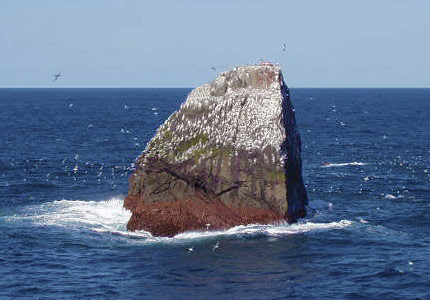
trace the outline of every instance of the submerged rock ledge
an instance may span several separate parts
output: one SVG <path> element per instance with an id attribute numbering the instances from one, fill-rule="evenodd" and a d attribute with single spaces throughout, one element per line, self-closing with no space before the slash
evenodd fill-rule
<path id="1" fill-rule="evenodd" d="M 258 223 L 264 224 L 285 221 L 291 223 L 306 215 L 307 194 L 302 180 L 301 163 L 301 144 L 288 89 L 284 82 L 280 68 L 271 64 L 238 67 L 220 74 L 214 81 L 194 89 L 180 108 L 165 121 L 136 162 L 136 168 L 129 180 L 129 191 L 123 205 L 133 213 L 127 225 L 128 230 L 146 230 L 157 236 L 173 236 L 178 233 L 191 230 L 221 229 L 243 224 Z"/>

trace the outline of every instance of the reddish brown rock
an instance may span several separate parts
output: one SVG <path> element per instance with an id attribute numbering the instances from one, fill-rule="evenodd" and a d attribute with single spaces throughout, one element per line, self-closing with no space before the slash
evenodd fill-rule
<path id="1" fill-rule="evenodd" d="M 227 206 L 219 199 L 215 198 L 210 201 L 205 194 L 198 195 L 197 192 L 193 199 L 181 200 L 177 200 L 166 202 L 160 202 L 150 203 L 146 205 L 139 198 L 127 197 L 127 206 L 137 202 L 142 202 L 145 208 L 133 214 L 128 224 L 128 229 L 144 229 L 156 236 L 173 236 L 178 233 L 191 230 L 224 229 L 243 224 L 256 223 L 273 223 L 283 220 L 283 216 L 276 212 L 266 209 L 259 209 L 250 207 L 232 208 Z"/>
<path id="2" fill-rule="evenodd" d="M 301 174 L 300 139 L 296 126 L 293 108 L 289 98 L 289 93 L 278 66 L 266 65 L 240 67 L 221 74 L 215 81 L 192 91 L 183 105 L 161 126 L 136 163 L 136 168 L 130 179 L 130 189 L 123 205 L 133 213 L 127 226 L 128 230 L 146 230 L 157 236 L 173 236 L 178 233 L 190 230 L 222 229 L 242 224 L 259 223 L 267 224 L 282 221 L 292 222 L 306 214 L 307 197 Z"/>

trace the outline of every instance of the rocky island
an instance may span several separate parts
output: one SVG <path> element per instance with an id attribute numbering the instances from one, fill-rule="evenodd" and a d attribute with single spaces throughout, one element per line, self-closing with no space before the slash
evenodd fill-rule
<path id="1" fill-rule="evenodd" d="M 159 128 L 136 163 L 136 167 L 129 180 L 129 192 L 123 204 L 132 214 L 127 226 L 128 231 L 145 230 L 156 236 L 173 236 L 183 231 L 223 229 L 238 225 L 256 223 L 266 224 L 286 221 L 291 223 L 306 215 L 307 195 L 302 178 L 301 155 L 301 143 L 296 124 L 294 109 L 290 100 L 289 90 L 284 81 L 280 67 L 267 63 L 258 65 L 242 66 L 220 74 L 214 81 L 193 89 L 178 111 L 172 114 Z"/>

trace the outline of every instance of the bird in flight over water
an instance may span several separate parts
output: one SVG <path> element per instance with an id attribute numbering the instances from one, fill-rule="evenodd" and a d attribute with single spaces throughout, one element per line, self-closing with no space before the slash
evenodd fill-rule
<path id="1" fill-rule="evenodd" d="M 286 51 L 286 44 L 284 42 L 282 49 L 284 51 Z"/>
<path id="2" fill-rule="evenodd" d="M 212 251 L 214 251 L 219 248 L 219 241 L 217 241 L 215 245 L 213 247 Z"/>
<path id="3" fill-rule="evenodd" d="M 54 75 L 54 77 L 52 81 L 54 82 L 58 80 L 58 78 L 62 76 L 63 75 L 60 71 L 60 73 Z"/>

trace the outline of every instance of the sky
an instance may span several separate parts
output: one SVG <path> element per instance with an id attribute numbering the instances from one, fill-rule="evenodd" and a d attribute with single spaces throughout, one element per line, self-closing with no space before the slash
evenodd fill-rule
<path id="1" fill-rule="evenodd" d="M 218 73 L 240 65 L 257 63 L 268 60 L 280 65 L 288 85 L 294 87 L 430 87 L 430 0 L 260 0 L 236 1 L 232 0 L 198 1 L 86 0 L 0 0 L 0 87 L 193 87 L 212 81 Z M 60 72 L 64 75 L 56 81 L 52 81 L 53 75 Z"/>

